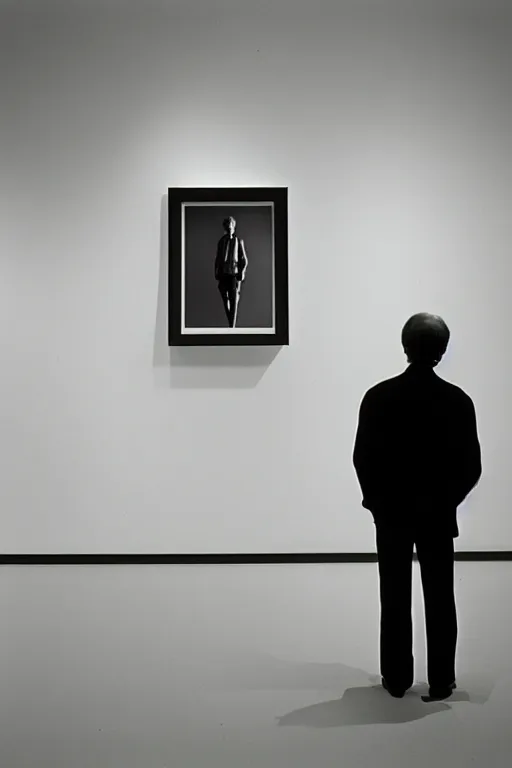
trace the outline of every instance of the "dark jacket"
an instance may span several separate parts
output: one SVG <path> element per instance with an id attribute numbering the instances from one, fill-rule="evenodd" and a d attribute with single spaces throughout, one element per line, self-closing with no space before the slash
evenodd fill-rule
<path id="1" fill-rule="evenodd" d="M 229 239 L 229 235 L 225 234 L 218 242 L 215 263 L 215 279 L 218 280 L 227 275 L 235 277 L 240 281 L 244 280 L 248 264 L 248 260 L 245 248 L 244 240 L 235 235 L 233 239 L 233 246 L 237 243 L 237 248 L 233 248 L 232 253 L 233 262 L 229 263 L 226 259 L 226 250 Z"/>
<path id="2" fill-rule="evenodd" d="M 362 506 L 371 511 L 375 520 L 401 526 L 410 522 L 426 526 L 431 530 L 450 529 L 454 538 L 459 536 L 456 513 L 459 506 L 479 480 L 482 474 L 481 453 L 473 401 L 461 388 L 439 377 L 433 369 L 411 364 L 402 374 L 381 382 L 369 389 L 361 403 L 353 456 L 353 461 L 363 496 Z"/>

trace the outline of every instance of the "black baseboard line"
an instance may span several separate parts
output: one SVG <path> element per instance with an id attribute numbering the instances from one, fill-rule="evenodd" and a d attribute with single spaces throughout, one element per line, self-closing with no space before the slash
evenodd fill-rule
<path id="1" fill-rule="evenodd" d="M 68 554 L 0 554 L 0 566 L 19 565 L 187 565 L 236 565 L 259 564 L 304 564 L 327 563 L 378 563 L 377 554 L 372 552 L 356 553 L 347 553 L 285 553 L 241 554 L 237 553 L 221 554 Z M 491 551 L 455 551 L 455 560 L 476 562 L 493 561 L 512 561 L 512 551 Z M 414 552 L 412 560 L 417 561 L 417 556 Z"/>

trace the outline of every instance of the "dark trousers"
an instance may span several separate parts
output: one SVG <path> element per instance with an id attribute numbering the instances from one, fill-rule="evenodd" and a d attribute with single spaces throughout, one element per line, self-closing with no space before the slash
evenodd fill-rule
<path id="1" fill-rule="evenodd" d="M 225 275 L 227 276 L 222 276 L 218 282 L 218 287 L 221 294 L 229 327 L 235 327 L 236 318 L 239 295 L 239 282 L 235 276 Z"/>
<path id="2" fill-rule="evenodd" d="M 414 682 L 413 630 L 412 621 L 412 555 L 415 542 L 421 573 L 425 611 L 427 647 L 427 672 L 429 685 L 433 687 L 443 687 L 455 681 L 455 661 L 457 637 L 457 620 L 454 589 L 454 541 L 450 531 L 423 532 L 376 523 L 376 537 L 379 571 L 381 614 L 380 639 L 380 654 L 381 674 L 391 686 L 407 690 Z"/>

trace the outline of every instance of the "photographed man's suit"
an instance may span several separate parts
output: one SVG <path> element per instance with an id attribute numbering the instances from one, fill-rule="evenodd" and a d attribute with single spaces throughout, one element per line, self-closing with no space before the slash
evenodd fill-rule
<path id="1" fill-rule="evenodd" d="M 366 393 L 361 403 L 353 456 L 353 462 L 363 495 L 362 505 L 372 513 L 375 523 L 380 585 L 381 615 L 380 653 L 381 674 L 390 685 L 405 690 L 414 683 L 414 670 L 411 605 L 412 594 L 412 550 L 415 542 L 420 566 L 424 597 L 427 636 L 428 682 L 431 687 L 442 687 L 455 681 L 455 658 L 457 635 L 457 621 L 454 592 L 454 538 L 458 537 L 457 508 L 477 483 L 482 473 L 481 456 L 474 405 L 471 399 L 462 389 L 440 378 L 433 369 L 412 363 L 402 374 L 377 384 Z"/>
<path id="2" fill-rule="evenodd" d="M 227 234 L 220 239 L 217 248 L 217 253 L 215 263 L 215 278 L 218 282 L 218 286 L 224 305 L 229 327 L 235 328 L 241 286 L 245 278 L 248 262 L 244 241 L 235 234 L 232 238 Z"/>

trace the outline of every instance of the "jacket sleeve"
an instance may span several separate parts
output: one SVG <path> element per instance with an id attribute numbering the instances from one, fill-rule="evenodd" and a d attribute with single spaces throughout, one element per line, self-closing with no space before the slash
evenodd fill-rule
<path id="1" fill-rule="evenodd" d="M 241 253 L 240 266 L 241 275 L 240 278 L 242 281 L 245 280 L 245 276 L 248 264 L 248 260 L 244 240 L 240 239 L 239 244 Z"/>
<path id="2" fill-rule="evenodd" d="M 220 276 L 220 272 L 222 260 L 222 238 L 218 243 L 217 248 L 217 252 L 215 262 L 215 280 L 219 280 Z"/>
<path id="3" fill-rule="evenodd" d="M 464 400 L 458 427 L 457 446 L 453 471 L 453 485 L 455 502 L 457 506 L 462 503 L 479 481 L 482 474 L 481 449 L 478 434 L 475 407 L 470 397 L 466 395 Z"/>
<path id="4" fill-rule="evenodd" d="M 379 486 L 379 442 L 378 437 L 380 429 L 380 419 L 378 405 L 370 390 L 364 396 L 360 406 L 358 423 L 353 453 L 353 463 L 359 483 L 363 497 L 362 506 L 373 511 L 378 498 Z"/>

